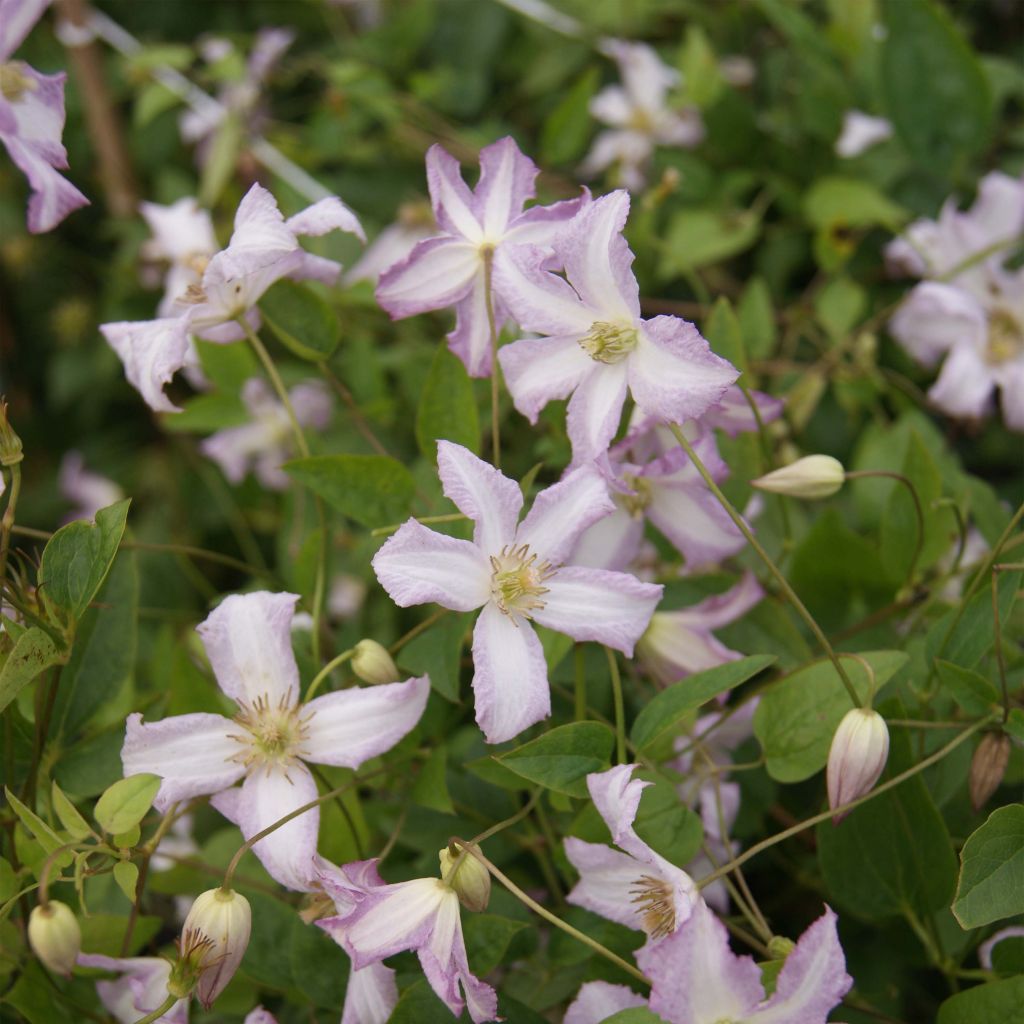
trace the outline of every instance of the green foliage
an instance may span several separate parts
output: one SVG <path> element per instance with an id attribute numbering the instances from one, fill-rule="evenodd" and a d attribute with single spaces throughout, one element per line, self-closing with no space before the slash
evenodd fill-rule
<path id="1" fill-rule="evenodd" d="M 17 640 L 0 669 L 0 712 L 18 696 L 22 689 L 48 668 L 60 662 L 62 657 L 49 634 L 36 627 L 32 627 L 24 632 Z"/>
<path id="2" fill-rule="evenodd" d="M 159 788 L 161 780 L 159 776 L 146 773 L 142 773 L 124 778 L 107 789 L 100 797 L 95 806 L 94 815 L 96 820 L 105 831 L 111 834 L 123 833 L 140 822 L 148 811 Z"/>
<path id="3" fill-rule="evenodd" d="M 378 527 L 402 520 L 409 512 L 415 487 L 415 483 L 408 469 L 392 457 L 374 455 L 327 455 L 292 460 L 283 466 L 289 474 L 321 497 L 335 510 L 365 526 Z"/>
<path id="4" fill-rule="evenodd" d="M 480 441 L 479 419 L 472 383 L 461 361 L 449 351 L 446 342 L 442 342 L 438 347 L 423 389 L 416 417 L 416 438 L 421 454 L 430 459 L 435 459 L 438 439 L 445 439 L 464 446 L 475 453 L 479 453 Z"/>
<path id="5" fill-rule="evenodd" d="M 985 823 L 968 838 L 961 851 L 961 871 L 952 910 L 962 928 L 975 928 L 1024 912 L 1024 805 L 1019 803 L 995 809 Z"/>
<path id="6" fill-rule="evenodd" d="M 952 996 L 943 1003 L 939 1010 L 937 1024 L 974 1024 L 981 1021 L 997 1021 L 1001 1024 L 1021 1024 L 1024 1020 L 1024 975 L 1014 978 L 992 982 L 977 986 Z"/>
<path id="7" fill-rule="evenodd" d="M 284 278 L 276 283 L 261 297 L 259 308 L 268 325 L 278 339 L 296 356 L 314 362 L 320 362 L 329 358 L 337 348 L 342 336 L 338 317 L 332 308 L 309 287 Z"/>
<path id="8" fill-rule="evenodd" d="M 535 739 L 501 755 L 500 763 L 518 776 L 569 796 L 583 797 L 587 796 L 586 775 L 608 769 L 614 736 L 608 727 L 592 722 L 580 722 L 554 728 Z"/>

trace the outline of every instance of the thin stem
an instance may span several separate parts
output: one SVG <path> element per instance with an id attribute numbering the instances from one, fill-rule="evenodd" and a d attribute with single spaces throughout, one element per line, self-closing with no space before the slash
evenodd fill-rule
<path id="1" fill-rule="evenodd" d="M 20 492 L 21 480 L 20 463 L 15 463 L 10 466 L 11 480 L 8 501 L 0 525 L 0 581 L 5 580 L 10 542 L 10 538 L 13 531 L 16 507 Z"/>
<path id="2" fill-rule="evenodd" d="M 530 814 L 540 797 L 543 789 L 537 788 L 527 802 L 519 811 L 482 832 L 468 842 L 472 845 L 478 845 L 507 828 L 518 823 Z"/>
<path id="3" fill-rule="evenodd" d="M 491 369 L 491 419 L 492 461 L 495 468 L 500 468 L 500 436 L 499 413 L 500 367 L 497 356 L 498 350 L 498 338 L 493 301 L 493 262 L 494 252 L 493 248 L 483 248 L 484 274 L 484 286 L 486 310 L 489 328 L 492 364 Z"/>
<path id="4" fill-rule="evenodd" d="M 587 714 L 587 685 L 585 665 L 585 652 L 582 644 L 576 644 L 574 652 L 574 720 L 578 722 L 586 720 Z"/>
<path id="5" fill-rule="evenodd" d="M 139 1019 L 135 1024 L 154 1024 L 152 1023 L 158 1021 L 179 1001 L 178 997 L 169 994 L 163 1004 L 155 1010 Z"/>
<path id="6" fill-rule="evenodd" d="M 470 518 L 462 513 L 451 513 L 448 514 L 420 517 L 414 517 L 416 522 L 423 524 L 430 524 L 454 522 L 459 521 L 466 520 Z M 371 536 L 375 537 L 388 535 L 397 531 L 405 523 L 397 523 L 381 527 L 371 530 Z"/>
<path id="7" fill-rule="evenodd" d="M 1002 643 L 1002 634 L 998 600 L 998 592 L 997 581 L 999 572 L 1024 568 L 1024 564 L 1004 564 L 991 566 L 991 598 L 992 606 L 995 650 L 1000 678 L 1003 707 L 1002 721 L 1004 725 L 1009 716 L 1010 708 L 1005 658 Z"/>
<path id="8" fill-rule="evenodd" d="M 907 584 L 912 583 L 923 545 L 925 529 L 923 510 L 917 490 L 912 481 L 904 475 L 896 472 L 883 470 L 858 470 L 845 472 L 845 480 L 851 480 L 869 478 L 886 478 L 896 480 L 907 488 L 914 505 L 917 526 L 916 541 L 907 574 Z"/>
<path id="9" fill-rule="evenodd" d="M 354 648 L 343 652 L 330 661 L 313 679 L 306 693 L 305 700 L 307 703 L 315 695 L 320 685 L 330 674 L 333 670 L 351 658 L 355 652 Z"/>
<path id="10" fill-rule="evenodd" d="M 650 986 L 650 981 L 643 973 L 593 938 L 564 922 L 530 897 L 493 864 L 478 848 L 465 844 L 460 840 L 454 840 L 456 844 L 478 860 L 491 874 L 497 880 L 526 906 L 547 921 L 575 938 L 626 972 L 635 979 Z"/>
<path id="11" fill-rule="evenodd" d="M 410 630 L 389 647 L 389 653 L 394 654 L 403 647 L 435 623 L 447 613 L 448 609 L 441 608 L 426 619 Z"/>
<path id="12" fill-rule="evenodd" d="M 686 453 L 708 487 L 766 566 L 794 608 L 811 630 L 819 644 L 830 659 L 854 706 L 861 706 L 861 700 L 827 637 L 770 556 L 757 539 L 743 518 L 721 490 L 677 424 L 669 424 L 669 428 L 680 445 Z"/>
<path id="13" fill-rule="evenodd" d="M 878 786 L 866 795 L 833 809 L 822 812 L 752 846 L 725 865 L 698 881 L 698 888 L 703 888 L 763 851 L 822 822 L 849 811 L 895 787 L 941 760 L 973 735 L 977 731 L 990 723 L 994 716 L 986 716 L 971 725 L 946 745 L 914 766 Z"/>
<path id="14" fill-rule="evenodd" d="M 353 841 L 359 861 L 365 859 L 365 852 L 354 820 L 341 795 L 335 797 L 335 803 L 345 820 Z M 311 772 L 322 785 L 329 785 L 329 781 L 320 769 L 313 765 L 309 765 Z"/>
<path id="15" fill-rule="evenodd" d="M 361 412 L 351 392 L 335 373 L 326 361 L 320 361 L 317 365 L 321 373 L 334 389 L 348 409 L 356 427 L 377 454 L 384 456 L 390 456 L 389 451 L 377 437 Z"/>
<path id="16" fill-rule="evenodd" d="M 604 647 L 611 677 L 615 722 L 616 748 L 617 762 L 623 764 L 627 763 L 623 696 L 621 679 L 617 662 L 614 652 L 609 647 Z"/>

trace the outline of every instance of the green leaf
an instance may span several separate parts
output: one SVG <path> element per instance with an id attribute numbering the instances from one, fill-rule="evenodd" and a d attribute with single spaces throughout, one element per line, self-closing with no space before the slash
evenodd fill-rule
<path id="1" fill-rule="evenodd" d="M 230 112 L 219 122 L 212 140 L 207 141 L 208 153 L 203 163 L 198 195 L 199 205 L 205 209 L 213 209 L 227 184 L 234 175 L 244 137 L 243 123 L 238 113 Z"/>
<path id="2" fill-rule="evenodd" d="M 673 215 L 669 225 L 659 270 L 662 277 L 668 278 L 687 273 L 702 266 L 718 262 L 746 250 L 756 241 L 760 233 L 761 219 L 756 212 L 749 210 L 722 211 L 710 208 L 694 208 L 679 211 Z"/>
<path id="3" fill-rule="evenodd" d="M 838 225 L 854 228 L 881 226 L 897 231 L 908 215 L 904 209 L 889 199 L 871 184 L 860 179 L 837 176 L 827 176 L 817 180 L 804 198 L 804 212 L 810 224 L 816 228 L 828 230 Z"/>
<path id="4" fill-rule="evenodd" d="M 698 854 L 705 833 L 700 818 L 695 812 L 681 802 L 676 787 L 660 779 L 656 779 L 653 784 L 644 788 L 635 824 L 637 834 L 660 855 L 673 864 L 686 864 Z"/>
<path id="5" fill-rule="evenodd" d="M 947 999 L 939 1009 L 937 1024 L 1016 1024 L 1024 1024 L 1024 974 L 1016 977 L 972 987 Z"/>
<path id="6" fill-rule="evenodd" d="M 881 82 L 887 113 L 898 135 L 916 161 L 933 172 L 945 173 L 969 156 L 981 151 L 989 139 L 993 115 L 990 91 L 984 71 L 945 9 L 930 0 L 886 0 L 883 12 L 887 35 L 881 54 Z"/>
<path id="7" fill-rule="evenodd" d="M 316 1006 L 333 1008 L 343 1004 L 347 978 L 349 974 L 346 955 L 339 946 L 321 929 L 312 924 L 305 924 L 297 916 L 290 932 L 288 954 L 293 982 Z"/>
<path id="8" fill-rule="evenodd" d="M 10 899 L 18 890 L 16 873 L 8 861 L 4 858 L 0 857 L 0 903 L 3 903 Z"/>
<path id="9" fill-rule="evenodd" d="M 712 698 L 737 686 L 761 672 L 776 660 L 775 655 L 757 655 L 730 662 L 692 675 L 660 692 L 644 706 L 634 721 L 630 736 L 632 743 L 642 752 L 676 730 L 681 720 Z"/>
<path id="10" fill-rule="evenodd" d="M 451 1012 L 434 993 L 424 979 L 420 979 L 403 992 L 391 1015 L 388 1019 L 388 1024 L 452 1024 L 453 1018 Z"/>
<path id="11" fill-rule="evenodd" d="M 81 839 L 91 834 L 92 830 L 86 820 L 60 788 L 56 781 L 53 781 L 51 791 L 51 799 L 54 811 L 65 829 L 74 839 Z"/>
<path id="12" fill-rule="evenodd" d="M 593 722 L 579 722 L 558 727 L 515 749 L 502 754 L 498 759 L 503 766 L 524 778 L 566 795 L 585 798 L 588 794 L 585 778 L 588 773 L 604 771 L 609 767 L 614 738 L 612 731 L 605 725 Z"/>
<path id="13" fill-rule="evenodd" d="M 588 67 L 568 90 L 544 121 L 541 131 L 541 152 L 544 164 L 549 165 L 573 162 L 583 154 L 593 123 L 588 104 L 598 88 L 600 77 L 597 67 Z"/>
<path id="14" fill-rule="evenodd" d="M 460 691 L 460 663 L 469 620 L 469 614 L 449 613 L 436 624 L 409 642 L 398 655 L 399 665 L 417 675 L 429 675 L 432 688 L 450 702 L 458 702 Z"/>
<path id="15" fill-rule="evenodd" d="M 956 860 L 949 834 L 920 774 L 857 807 L 836 827 L 828 820 L 817 827 L 817 838 L 820 864 L 831 895 L 858 914 L 870 917 L 885 917 L 902 913 L 909 908 L 922 917 L 947 905 L 955 884 Z M 892 778 L 915 763 L 908 736 L 901 730 L 893 733 L 885 779 Z"/>
<path id="16" fill-rule="evenodd" d="M 275 283 L 260 299 L 259 308 L 267 323 L 277 338 L 294 354 L 301 358 L 314 362 L 321 362 L 329 358 L 336 349 L 340 340 L 340 325 L 336 312 L 308 286 L 285 278 Z"/>
<path id="17" fill-rule="evenodd" d="M 620 1011 L 605 1019 L 601 1024 L 665 1024 L 665 1020 L 648 1009 L 642 1008 L 632 1008 Z"/>
<path id="18" fill-rule="evenodd" d="M 39 586 L 48 599 L 76 620 L 80 618 L 103 583 L 112 564 L 125 528 L 130 499 L 126 499 L 96 512 L 95 524 L 80 520 L 65 525 L 51 537 L 43 552 L 39 572 Z"/>
<path id="19" fill-rule="evenodd" d="M 484 913 L 466 915 L 463 926 L 469 962 L 472 970 L 479 976 L 486 975 L 500 964 L 513 937 L 529 925 L 524 922 L 515 920 L 499 915 Z"/>
<path id="20" fill-rule="evenodd" d="M 9 804 L 21 822 L 42 848 L 47 855 L 52 854 L 64 844 L 65 840 L 55 832 L 37 815 L 14 795 L 9 788 L 5 787 L 5 795 Z M 72 854 L 70 850 L 62 854 L 55 862 L 58 867 L 65 867 L 72 862 Z"/>
<path id="21" fill-rule="evenodd" d="M 327 501 L 333 508 L 364 526 L 379 527 L 403 520 L 409 514 L 415 489 L 412 475 L 406 467 L 391 457 L 374 455 L 328 455 L 292 460 L 282 467 L 296 480 L 308 487 Z"/>
<path id="22" fill-rule="evenodd" d="M 113 877 L 118 886 L 133 905 L 136 901 L 136 891 L 139 875 L 139 867 L 131 861 L 118 861 L 113 868 Z"/>
<path id="23" fill-rule="evenodd" d="M 691 23 L 687 28 L 680 58 L 680 65 L 683 77 L 683 88 L 686 101 L 701 109 L 711 106 L 720 95 L 724 84 L 715 52 L 703 29 L 699 26 Z"/>
<path id="24" fill-rule="evenodd" d="M 119 849 L 131 849 L 135 847 L 139 840 L 141 835 L 141 829 L 139 825 L 136 825 L 124 832 L 118 833 L 112 836 L 112 844 Z"/>
<path id="25" fill-rule="evenodd" d="M 983 715 L 989 713 L 1000 700 L 999 692 L 993 684 L 982 676 L 973 671 L 937 658 L 935 665 L 940 681 L 959 706 L 970 715 Z"/>
<path id="26" fill-rule="evenodd" d="M 737 311 L 743 336 L 744 347 L 748 355 L 757 359 L 767 358 L 774 353 L 777 340 L 777 327 L 771 293 L 765 281 L 760 277 L 754 277 L 748 284 L 741 295 Z"/>
<path id="27" fill-rule="evenodd" d="M 447 749 L 443 745 L 432 750 L 417 776 L 412 788 L 411 794 L 413 801 L 420 805 L 443 813 L 454 814 L 455 810 L 448 789 L 446 777 L 447 763 Z"/>
<path id="28" fill-rule="evenodd" d="M 994 623 L 990 582 L 986 580 L 969 602 L 950 634 L 959 609 L 952 609 L 932 626 L 926 639 L 926 655 L 929 661 L 933 658 L 941 658 L 965 668 L 974 668 L 982 658 L 994 649 Z M 997 575 L 997 606 L 1001 624 L 1006 624 L 1013 609 L 1022 578 L 1022 572 L 1003 572 Z"/>
<path id="29" fill-rule="evenodd" d="M 161 784 L 161 777 L 150 773 L 141 773 L 124 778 L 115 783 L 102 794 L 96 804 L 93 815 L 104 831 L 110 834 L 122 833 L 140 823 L 150 808 Z"/>
<path id="30" fill-rule="evenodd" d="M 712 350 L 718 355 L 728 360 L 744 373 L 749 369 L 740 323 L 728 299 L 723 296 L 717 299 L 706 322 L 704 332 Z M 745 377 L 743 383 L 750 382 Z"/>
<path id="31" fill-rule="evenodd" d="M 975 928 L 1024 912 L 1024 804 L 1017 803 L 999 808 L 968 838 L 961 851 L 961 867 L 956 896 L 951 909 L 963 929 Z"/>
<path id="32" fill-rule="evenodd" d="M 163 414 L 161 421 L 162 426 L 169 431 L 207 433 L 242 425 L 249 421 L 249 415 L 239 395 L 214 392 L 195 396 L 181 403 L 182 412 Z"/>
<path id="33" fill-rule="evenodd" d="M 60 662 L 63 656 L 57 649 L 51 637 L 44 631 L 36 627 L 31 627 L 20 636 L 0 669 L 0 713 L 17 697 L 23 688 L 35 679 L 47 668 Z"/>
<path id="34" fill-rule="evenodd" d="M 813 299 L 817 318 L 833 340 L 839 341 L 860 321 L 867 306 L 868 296 L 864 288 L 848 277 L 843 276 L 830 280 Z"/>
<path id="35" fill-rule="evenodd" d="M 849 697 L 831 661 L 823 660 L 806 667 L 771 685 L 762 696 L 753 718 L 754 731 L 766 755 L 768 775 L 780 782 L 797 782 L 809 778 L 825 766 L 833 735 L 841 720 L 851 706 Z M 910 658 L 906 653 L 899 651 L 879 651 L 860 654 L 874 670 L 878 692 Z M 843 667 L 858 693 L 864 698 L 869 690 L 868 673 L 860 662 L 841 653 Z"/>
<path id="36" fill-rule="evenodd" d="M 447 341 L 442 341 L 438 347 L 422 391 L 415 424 L 417 442 L 421 452 L 432 461 L 436 459 L 437 440 L 445 439 L 464 446 L 474 452 L 478 452 L 480 444 L 480 425 L 472 383 L 461 360 L 449 351 Z"/>
<path id="37" fill-rule="evenodd" d="M 110 956 L 122 956 L 122 945 L 129 917 L 102 913 L 92 913 L 87 917 L 80 917 L 83 950 L 90 953 L 99 953 Z M 135 955 L 148 944 L 161 929 L 163 925 L 162 919 L 156 916 L 144 915 L 137 917 L 128 948 L 128 955 Z"/>

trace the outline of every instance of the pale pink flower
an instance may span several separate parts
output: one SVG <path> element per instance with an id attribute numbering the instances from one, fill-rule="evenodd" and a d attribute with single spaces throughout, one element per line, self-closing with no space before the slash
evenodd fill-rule
<path id="1" fill-rule="evenodd" d="M 384 228 L 368 246 L 361 257 L 344 273 L 344 283 L 351 284 L 364 279 L 376 284 L 381 274 L 408 257 L 419 242 L 438 235 L 439 230 L 434 220 L 430 206 L 426 202 L 404 203 L 399 209 L 396 221 Z"/>
<path id="2" fill-rule="evenodd" d="M 164 812 L 172 803 L 204 795 L 249 838 L 317 796 L 317 786 L 305 762 L 353 768 L 391 748 L 418 723 L 430 692 L 427 676 L 388 685 L 346 689 L 299 703 L 299 672 L 291 645 L 290 629 L 297 595 L 256 592 L 227 597 L 198 628 L 219 686 L 240 708 L 234 719 L 207 713 L 186 714 L 143 725 L 141 713 L 129 715 L 122 760 L 126 776 L 150 771 L 163 779 L 153 806 Z M 252 848 L 271 875 L 284 886 L 302 891 L 311 887 L 319 821 L 319 809 L 314 807 L 276 830 Z"/>
<path id="3" fill-rule="evenodd" d="M 892 123 L 883 118 L 873 116 L 857 110 L 850 110 L 845 113 L 840 134 L 835 144 L 835 151 L 838 156 L 849 159 L 858 156 L 870 148 L 892 137 L 893 129 Z"/>
<path id="4" fill-rule="evenodd" d="M 418 243 L 407 257 L 381 274 L 376 292 L 379 303 L 395 320 L 454 305 L 456 312 L 456 327 L 447 337 L 451 348 L 474 378 L 488 376 L 491 371 L 491 340 L 487 310 L 486 263 L 499 253 L 526 243 L 543 247 L 547 257 L 556 232 L 590 199 L 586 192 L 578 199 L 523 210 L 524 204 L 535 196 L 536 165 L 520 151 L 512 137 L 505 137 L 480 151 L 481 174 L 476 188 L 471 191 L 465 184 L 457 161 L 436 143 L 426 155 L 428 186 L 440 234 Z M 493 282 L 492 297 L 496 331 L 501 329 L 507 317 L 502 288 Z"/>
<path id="5" fill-rule="evenodd" d="M 621 1011 L 634 1008 L 647 1007 L 647 999 L 624 986 L 601 981 L 590 981 L 581 986 L 576 998 L 567 1009 L 562 1024 L 600 1024 Z"/>
<path id="6" fill-rule="evenodd" d="M 219 248 L 209 212 L 201 207 L 195 197 L 184 197 L 169 205 L 164 205 L 144 201 L 139 204 L 139 210 L 153 234 L 143 245 L 140 253 L 145 260 L 167 263 L 164 280 L 164 293 L 157 310 L 157 315 L 162 317 L 174 314 L 176 301 L 193 287 L 199 288 L 207 265 Z"/>
<path id="7" fill-rule="evenodd" d="M 541 409 L 553 400 L 569 397 L 568 428 L 575 465 L 603 456 L 617 430 L 628 390 L 641 412 L 665 422 L 682 422 L 699 416 L 720 400 L 739 373 L 730 363 L 713 354 L 693 324 L 669 315 L 641 320 L 638 285 L 630 267 L 634 257 L 621 233 L 629 211 L 629 194 L 619 190 L 588 205 L 555 240 L 556 258 L 564 263 L 567 281 L 546 269 L 544 253 L 531 246 L 517 246 L 496 255 L 495 278 L 501 296 L 522 328 L 548 337 L 521 339 L 501 349 L 498 357 L 516 408 L 534 424 Z"/>
<path id="8" fill-rule="evenodd" d="M 158 957 L 142 957 L 114 958 L 99 954 L 81 953 L 77 961 L 79 965 L 121 973 L 117 980 L 100 980 L 95 983 L 102 1006 L 121 1024 L 133 1024 L 162 1005 L 168 995 L 167 985 L 171 968 L 170 960 Z M 181 999 L 158 1019 L 158 1024 L 187 1024 L 189 1016 L 189 999 Z"/>
<path id="9" fill-rule="evenodd" d="M 24 62 L 9 60 L 50 4 L 50 0 L 0 0 L 0 138 L 12 161 L 26 176 L 31 190 L 27 220 L 29 230 L 34 233 L 46 232 L 54 228 L 72 211 L 89 203 L 88 199 L 57 171 L 68 169 L 67 154 L 61 140 L 65 121 L 64 92 L 66 73 L 44 75 Z"/>
<path id="10" fill-rule="evenodd" d="M 62 496 L 75 507 L 68 514 L 66 521 L 78 519 L 94 519 L 96 512 L 123 499 L 125 495 L 123 490 L 117 483 L 110 479 L 86 469 L 82 453 L 76 450 L 70 450 L 63 456 L 58 473 L 58 486 Z"/>
<path id="11" fill-rule="evenodd" d="M 528 515 L 518 523 L 524 499 L 519 485 L 457 444 L 438 441 L 438 468 L 444 492 L 475 525 L 473 542 L 437 533 L 410 519 L 378 551 L 372 562 L 378 581 L 401 608 L 433 601 L 458 612 L 483 608 L 474 628 L 473 648 L 476 719 L 490 744 L 507 740 L 551 713 L 546 660 L 530 620 L 580 641 L 596 641 L 631 656 L 635 642 L 646 627 L 663 590 L 627 574 L 563 565 L 582 530 L 613 508 L 600 474 L 591 465 L 580 468 L 538 494 Z"/>

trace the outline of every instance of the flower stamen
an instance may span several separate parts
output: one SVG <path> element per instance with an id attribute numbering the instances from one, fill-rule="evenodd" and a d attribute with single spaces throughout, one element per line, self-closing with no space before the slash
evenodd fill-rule
<path id="1" fill-rule="evenodd" d="M 633 895 L 632 903 L 639 904 L 637 913 L 641 918 L 644 930 L 652 939 L 661 938 L 674 932 L 676 923 L 675 904 L 671 887 L 665 880 L 646 875 L 636 880 L 630 891 Z"/>
<path id="2" fill-rule="evenodd" d="M 540 598 L 549 591 L 543 585 L 558 569 L 546 561 L 538 563 L 538 555 L 530 553 L 528 545 L 524 544 L 517 548 L 510 545 L 503 547 L 499 555 L 490 557 L 492 571 L 491 594 L 500 611 L 507 615 L 518 614 L 530 619 L 533 613 L 544 608 L 546 603 Z"/>
<path id="3" fill-rule="evenodd" d="M 638 330 L 630 324 L 599 321 L 592 324 L 589 332 L 579 340 L 579 344 L 588 355 L 595 361 L 607 364 L 614 364 L 622 361 L 636 348 L 639 338 Z"/>
<path id="4" fill-rule="evenodd" d="M 266 695 L 261 695 L 251 706 L 243 705 L 234 720 L 247 732 L 247 736 L 232 736 L 236 741 L 244 745 L 244 749 L 233 758 L 248 769 L 255 765 L 263 765 L 269 771 L 272 766 L 287 767 L 306 756 L 303 746 L 308 737 L 311 714 L 292 704 L 286 695 L 282 696 L 274 707 Z"/>
<path id="5" fill-rule="evenodd" d="M 1000 364 L 1008 361 L 1024 352 L 1024 330 L 1016 318 L 1005 309 L 997 308 L 990 314 L 989 321 L 987 343 L 985 358 L 991 364 Z"/>
<path id="6" fill-rule="evenodd" d="M 22 61 L 0 64 L 0 93 L 7 100 L 11 102 L 17 102 L 25 92 L 35 91 L 38 87 L 36 82 L 23 71 L 27 66 Z"/>

